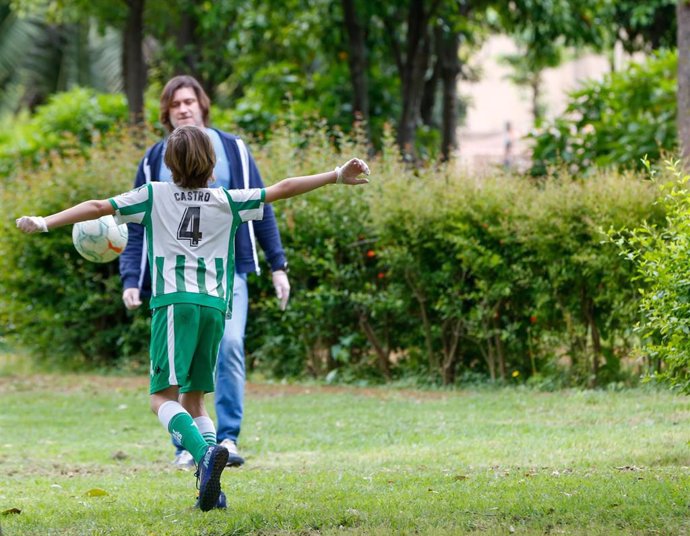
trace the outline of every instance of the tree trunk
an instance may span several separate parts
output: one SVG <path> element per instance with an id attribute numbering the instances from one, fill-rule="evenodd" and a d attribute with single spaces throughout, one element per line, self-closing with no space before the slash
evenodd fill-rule
<path id="1" fill-rule="evenodd" d="M 596 387 L 601 354 L 601 337 L 596 323 L 596 319 L 594 301 L 591 297 L 587 297 L 585 306 L 586 318 L 590 333 L 592 345 L 592 379 L 590 383 L 590 387 Z"/>
<path id="2" fill-rule="evenodd" d="M 425 126 L 434 127 L 434 110 L 436 103 L 436 96 L 439 79 L 440 63 L 438 59 L 434 64 L 431 77 L 425 82 L 421 99 L 420 112 L 422 122 Z"/>
<path id="3" fill-rule="evenodd" d="M 441 152 L 443 161 L 449 160 L 457 145 L 457 114 L 458 110 L 457 99 L 457 82 L 460 71 L 460 62 L 458 52 L 460 41 L 459 34 L 452 29 L 439 34 L 438 49 L 443 94 L 442 103 L 442 141 Z"/>
<path id="4" fill-rule="evenodd" d="M 496 356 L 498 364 L 499 373 L 501 380 L 505 380 L 507 376 L 505 354 L 501 337 L 501 332 L 499 323 L 497 318 L 492 318 L 493 337 L 495 344 Z"/>
<path id="5" fill-rule="evenodd" d="M 533 121 L 534 127 L 539 127 L 541 123 L 541 111 L 540 107 L 541 89 L 541 75 L 535 72 L 531 80 L 530 85 L 532 95 L 531 98 L 531 102 Z"/>
<path id="6" fill-rule="evenodd" d="M 444 339 L 444 357 L 441 371 L 443 384 L 446 385 L 452 385 L 455 381 L 458 358 L 458 348 L 462 330 L 463 322 L 461 319 L 448 319 L 444 324 L 443 330 L 445 334 Z"/>
<path id="7" fill-rule="evenodd" d="M 453 357 L 449 359 L 444 361 L 442 373 L 442 382 L 444 386 L 448 386 L 454 384 L 456 374 L 457 360 Z"/>
<path id="8" fill-rule="evenodd" d="M 439 363 L 433 349 L 433 344 L 432 327 L 426 309 L 426 298 L 421 290 L 417 288 L 409 271 L 405 271 L 405 275 L 408 285 L 416 299 L 419 305 L 422 322 L 425 338 L 427 358 L 429 365 L 429 369 L 431 373 L 439 369 Z"/>
<path id="9" fill-rule="evenodd" d="M 128 12 L 123 34 L 123 70 L 125 93 L 128 100 L 129 118 L 131 124 L 137 124 L 143 122 L 144 96 L 144 91 L 146 83 L 146 67 L 143 54 L 143 16 L 145 0 L 127 0 Z"/>
<path id="10" fill-rule="evenodd" d="M 213 91 L 214 87 L 209 87 L 208 81 L 203 79 L 202 75 L 199 71 L 199 56 L 197 48 L 195 35 L 197 30 L 198 22 L 192 11 L 192 5 L 182 11 L 180 23 L 176 33 L 176 39 L 178 48 L 182 54 L 182 64 L 184 68 L 184 73 L 175 73 L 191 75 L 199 81 L 211 99 L 212 97 L 208 92 Z"/>
<path id="11" fill-rule="evenodd" d="M 678 51 L 677 96 L 677 120 L 679 144 L 685 167 L 688 167 L 688 162 L 690 158 L 690 2 L 686 0 L 678 0 L 677 7 L 677 47 Z"/>
<path id="12" fill-rule="evenodd" d="M 489 336 L 486 339 L 487 347 L 487 351 L 485 357 L 487 364 L 489 368 L 490 378 L 493 383 L 496 379 L 496 363 L 495 352 L 493 346 L 493 337 Z M 489 328 L 488 323 L 484 323 L 483 327 L 485 332 L 488 332 Z"/>
<path id="13" fill-rule="evenodd" d="M 377 361 L 381 372 L 388 381 L 392 379 L 390 368 L 390 362 L 389 358 L 390 350 L 384 347 L 377 336 L 373 328 L 366 317 L 366 316 L 363 312 L 359 317 L 360 325 L 368 340 L 374 349 L 377 356 Z"/>
<path id="14" fill-rule="evenodd" d="M 398 143 L 406 161 L 414 161 L 416 157 L 414 146 L 416 135 L 416 130 L 420 117 L 420 107 L 426 72 L 429 65 L 431 50 L 429 23 L 430 17 L 438 5 L 437 1 L 428 11 L 424 10 L 424 0 L 412 0 L 408 15 L 405 60 L 398 66 L 402 68 L 400 75 L 402 87 L 402 110 L 398 130 Z"/>
<path id="15" fill-rule="evenodd" d="M 369 117 L 369 105 L 366 46 L 364 29 L 358 18 L 355 5 L 355 0 L 342 0 L 342 4 L 349 44 L 348 62 L 353 92 L 353 112 L 356 121 L 365 121 L 367 140 L 370 141 L 370 131 L 368 123 Z"/>
<path id="16" fill-rule="evenodd" d="M 90 22 L 87 18 L 86 20 L 77 22 L 74 26 L 74 30 L 78 37 L 75 41 L 76 47 L 77 79 L 77 85 L 84 87 L 94 86 L 91 74 L 91 66 L 93 62 L 89 52 L 89 38 Z"/>
<path id="17" fill-rule="evenodd" d="M 562 315 L 566 330 L 568 351 L 569 352 L 568 356 L 571 361 L 571 369 L 575 368 L 578 362 L 579 358 L 583 351 L 582 346 L 582 338 L 578 332 L 578 328 L 572 314 L 563 301 L 563 296 L 556 292 L 555 298 Z"/>
<path id="18" fill-rule="evenodd" d="M 414 161 L 416 157 L 415 143 L 416 139 L 416 130 L 420 120 L 419 110 L 424 83 L 424 75 L 428 65 L 429 53 L 430 48 L 428 39 L 425 40 L 413 59 L 412 63 L 402 81 L 402 110 L 398 133 L 398 142 L 406 161 Z"/>

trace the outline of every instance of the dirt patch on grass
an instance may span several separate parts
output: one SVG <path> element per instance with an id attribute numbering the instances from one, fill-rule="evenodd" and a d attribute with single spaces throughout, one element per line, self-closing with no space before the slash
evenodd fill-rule
<path id="1" fill-rule="evenodd" d="M 148 376 L 115 376 L 88 374 L 35 374 L 26 376 L 18 375 L 0 376 L 0 395 L 11 393 L 40 391 L 45 392 L 66 392 L 86 391 L 101 392 L 131 390 L 148 390 Z M 386 398 L 397 397 L 423 400 L 442 399 L 459 395 L 459 392 L 450 392 L 392 388 L 384 386 L 378 387 L 369 387 L 287 384 L 260 383 L 248 382 L 245 390 L 247 397 L 254 398 L 296 396 L 314 394 L 345 394 L 376 398 Z"/>
<path id="2" fill-rule="evenodd" d="M 317 393 L 330 394 L 345 394 L 376 398 L 387 398 L 396 397 L 418 399 L 443 399 L 453 396 L 458 396 L 457 392 L 452 393 L 439 391 L 431 391 L 407 389 L 401 389 L 383 386 L 379 387 L 366 387 L 319 385 L 283 384 L 253 383 L 247 383 L 246 390 L 248 395 L 257 398 L 279 396 L 286 396 L 305 395 Z"/>
<path id="3" fill-rule="evenodd" d="M 27 376 L 0 376 L 0 394 L 23 392 L 32 392 L 36 391 L 66 393 L 80 391 L 104 392 L 120 390 L 148 389 L 148 377 L 129 376 L 125 377 L 82 374 L 35 374 Z"/>

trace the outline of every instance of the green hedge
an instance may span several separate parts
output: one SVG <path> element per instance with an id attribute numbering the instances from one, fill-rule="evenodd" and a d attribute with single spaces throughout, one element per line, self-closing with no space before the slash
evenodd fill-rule
<path id="1" fill-rule="evenodd" d="M 465 176 L 450 166 L 417 170 L 406 169 L 399 161 L 391 132 L 382 153 L 371 161 L 372 184 L 361 188 L 331 187 L 277 204 L 275 209 L 291 267 L 292 296 L 287 312 L 279 312 L 268 275 L 250 278 L 252 298 L 247 340 L 250 368 L 275 376 L 311 375 L 340 381 L 406 379 L 449 384 L 475 377 L 534 382 L 551 386 L 616 382 L 627 378 L 620 366 L 637 336 L 631 331 L 638 318 L 633 266 L 620 260 L 617 249 L 606 240 L 605 229 L 637 226 L 644 221 L 664 223 L 656 185 L 639 177 L 608 174 L 584 181 L 568 177 L 545 182 L 501 175 L 480 179 Z M 17 172 L 3 181 L 0 201 L 5 239 L 0 247 L 0 318 L 5 336 L 34 354 L 63 365 L 109 365 L 132 361 L 146 362 L 148 313 L 127 314 L 121 304 L 117 263 L 100 266 L 83 261 L 72 248 L 69 229 L 27 238 L 14 230 L 14 218 L 22 214 L 52 212 L 87 198 L 102 198 L 129 188 L 143 147 L 140 141 L 115 133 L 85 155 L 54 156 L 47 166 Z M 298 134 L 277 130 L 266 145 L 252 147 L 267 184 L 285 177 L 328 169 L 351 156 L 367 154 L 361 143 L 318 130 Z"/>
<path id="2" fill-rule="evenodd" d="M 4 261 L 0 270 L 0 324 L 11 341 L 24 347 L 47 361 L 65 366 L 94 365 L 107 365 L 126 355 L 142 355 L 148 344 L 147 326 L 130 331 L 131 318 L 122 307 L 118 263 L 93 264 L 80 257 L 72 245 L 70 227 L 45 234 L 26 236 L 15 230 L 15 217 L 28 214 L 45 214 L 57 211 L 87 199 L 108 197 L 131 187 L 137 163 L 131 156 L 142 151 L 140 144 L 124 134 L 108 138 L 108 150 L 95 148 L 85 157 L 76 155 L 63 159 L 56 157 L 39 169 L 23 171 L 4 179 L 0 193 L 1 231 L 6 238 L 0 245 L 0 255 Z"/>
<path id="3" fill-rule="evenodd" d="M 588 385 L 622 381 L 621 358 L 629 355 L 635 336 L 632 329 L 638 317 L 632 266 L 620 260 L 617 249 L 607 242 L 604 230 L 664 219 L 654 184 L 640 178 L 613 174 L 586 181 L 569 178 L 543 183 L 502 175 L 478 180 L 447 168 L 409 172 L 394 159 L 395 149 L 391 145 L 381 158 L 372 163 L 374 181 L 369 187 L 355 192 L 331 189 L 275 206 L 291 264 L 292 296 L 288 312 L 278 313 L 273 299 L 256 300 L 247 342 L 257 367 L 268 367 L 276 374 L 345 375 L 346 379 L 367 377 L 392 378 L 411 375 L 448 384 L 477 373 L 484 377 Z M 262 153 L 262 169 L 278 177 L 290 172 L 289 163 L 298 161 L 303 172 L 319 169 L 317 162 L 338 158 L 322 146 L 298 156 L 279 143 Z M 257 282 L 255 291 L 271 297 L 272 291 L 266 279 Z"/>

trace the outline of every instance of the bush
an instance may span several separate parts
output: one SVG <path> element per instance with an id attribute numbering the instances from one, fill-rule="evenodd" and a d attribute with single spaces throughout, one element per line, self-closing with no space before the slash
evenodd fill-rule
<path id="1" fill-rule="evenodd" d="M 124 355 L 140 354 L 148 346 L 148 334 L 140 328 L 138 334 L 130 331 L 131 319 L 122 306 L 121 291 L 117 262 L 102 264 L 90 263 L 78 255 L 71 242 L 71 228 L 58 229 L 48 234 L 25 236 L 14 228 L 14 218 L 27 214 L 44 214 L 58 211 L 86 199 L 103 198 L 125 191 L 131 187 L 137 165 L 130 156 L 142 152 L 135 142 L 126 136 L 119 139 L 113 136 L 108 139 L 108 150 L 94 149 L 87 158 L 75 156 L 64 159 L 54 158 L 50 165 L 41 170 L 21 172 L 5 181 L 0 192 L 0 210 L 5 216 L 0 224 L 5 238 L 0 245 L 0 254 L 4 260 L 0 269 L 0 318 L 12 342 L 28 348 L 36 355 L 49 361 L 65 364 L 110 364 Z"/>
<path id="2" fill-rule="evenodd" d="M 390 378 L 405 375 L 422 376 L 446 383 L 473 371 L 510 382 L 560 373 L 564 384 L 592 385 L 629 379 L 621 366 L 621 357 L 628 356 L 635 336 L 631 330 L 638 316 L 632 268 L 619 260 L 617 250 L 605 241 L 604 229 L 645 221 L 663 221 L 663 210 L 654 204 L 657 192 L 653 184 L 634 176 L 602 174 L 593 182 L 567 178 L 542 184 L 503 175 L 478 180 L 457 174 L 451 167 L 413 172 L 400 166 L 392 144 L 373 165 L 374 183 L 353 195 L 333 189 L 275 206 L 291 266 L 292 296 L 288 312 L 280 315 L 272 299 L 253 301 L 254 313 L 248 327 L 248 344 L 258 367 L 267 367 L 277 374 L 308 372 L 322 376 L 338 369 L 348 377 Z M 263 173 L 277 178 L 291 173 L 290 164 L 298 160 L 306 173 L 319 168 L 318 162 L 338 160 L 330 146 L 309 144 L 297 151 L 286 136 L 279 136 L 259 155 Z M 273 294 L 266 278 L 251 283 L 264 299 Z"/>
<path id="3" fill-rule="evenodd" d="M 666 220 L 663 226 L 654 221 L 647 221 L 637 227 L 617 228 L 609 233 L 621 249 L 621 254 L 636 270 L 636 283 L 639 287 L 641 319 L 636 328 L 644 342 L 644 353 L 649 357 L 648 372 L 652 377 L 670 384 L 684 393 L 690 393 L 690 281 L 688 277 L 688 259 L 690 255 L 690 198 L 687 187 L 690 176 L 682 172 L 679 162 L 668 162 L 661 173 L 651 169 L 649 161 L 645 160 L 645 164 L 664 194 L 658 203 L 666 210 Z"/>
<path id="4" fill-rule="evenodd" d="M 676 145 L 676 115 L 677 111 L 676 88 L 677 52 L 661 51 L 643 64 L 632 64 L 624 70 L 607 76 L 603 82 L 593 82 L 570 94 L 569 103 L 563 115 L 533 135 L 534 141 L 532 175 L 544 175 L 550 167 L 566 164 L 571 173 L 587 174 L 598 168 L 604 167 L 641 170 L 640 158 L 647 154 L 651 160 L 657 160 L 663 152 L 675 151 Z"/>
<path id="5" fill-rule="evenodd" d="M 311 375 L 332 380 L 379 382 L 405 378 L 449 384 L 478 375 L 507 382 L 529 381 L 539 385 L 591 385 L 629 380 L 620 359 L 629 355 L 635 336 L 631 329 L 638 318 L 633 266 L 620 261 L 616 247 L 605 241 L 604 228 L 635 228 L 646 220 L 663 226 L 664 205 L 656 205 L 657 185 L 638 176 L 607 173 L 586 181 L 570 177 L 542 182 L 500 175 L 479 180 L 458 173 L 454 166 L 409 170 L 399 160 L 392 133 L 388 132 L 382 153 L 371 162 L 372 184 L 363 188 L 331 187 L 277 204 L 275 209 L 291 268 L 292 297 L 287 312 L 279 312 L 269 276 L 250 277 L 251 309 L 247 335 L 250 367 L 277 376 Z M 47 213 L 88 198 L 102 198 L 129 188 L 142 147 L 126 136 L 107 136 L 108 151 L 96 146 L 85 156 L 56 157 L 39 170 L 22 172 L 3 183 L 0 208 L 7 217 L 2 225 L 6 238 L 0 249 L 5 261 L 0 269 L 0 317 L 10 337 L 42 356 L 64 363 L 112 364 L 141 357 L 148 343 L 148 311 L 131 316 L 122 308 L 116 264 L 98 266 L 82 260 L 73 249 L 68 229 L 29 238 L 13 230 L 13 218 L 24 213 Z M 360 139 L 332 138 L 323 128 L 295 133 L 280 129 L 254 153 L 267 184 L 287 176 L 315 172 L 367 151 Z"/>
<path id="6" fill-rule="evenodd" d="M 19 116 L 0 135 L 0 176 L 10 174 L 17 170 L 18 162 L 33 167 L 45 162 L 47 155 L 51 152 L 63 155 L 86 150 L 103 135 L 114 127 L 125 123 L 128 116 L 127 105 L 124 96 L 119 94 L 98 94 L 93 89 L 76 88 L 68 92 L 54 94 L 47 104 L 39 107 L 33 117 Z"/>
<path id="7" fill-rule="evenodd" d="M 279 203 L 274 207 L 287 255 L 290 260 L 291 297 L 289 309 L 284 313 L 278 312 L 269 279 L 253 280 L 251 294 L 261 298 L 251 300 L 252 305 L 247 340 L 254 366 L 267 368 L 276 375 L 299 375 L 306 371 L 315 376 L 323 376 L 334 370 L 349 371 L 350 377 L 391 378 L 388 356 L 393 349 L 386 340 L 380 341 L 379 353 L 371 352 L 373 333 L 367 313 L 374 310 L 379 316 L 385 315 L 376 256 L 376 237 L 372 228 L 369 208 L 376 196 L 376 188 L 361 188 L 346 189 L 334 187 Z M 257 162 L 268 184 L 286 176 L 318 172 L 347 158 L 338 153 L 322 130 L 309 131 L 297 136 L 284 130 L 272 138 L 257 154 Z M 363 144 L 341 140 L 339 144 L 343 155 L 367 154 Z"/>
<path id="8" fill-rule="evenodd" d="M 601 177 L 593 183 L 569 180 L 549 182 L 542 187 L 525 180 L 499 176 L 478 181 L 468 177 L 431 174 L 418 179 L 403 181 L 385 178 L 383 201 L 377 204 L 383 255 L 391 260 L 391 278 L 405 282 L 407 294 L 413 298 L 408 304 L 407 315 L 417 318 L 416 345 L 426 357 L 430 373 L 438 375 L 444 383 L 452 383 L 460 370 L 469 368 L 486 372 L 494 379 L 526 378 L 543 372 L 546 365 L 566 357 L 575 383 L 590 385 L 611 379 L 608 363 L 630 344 L 630 328 L 636 317 L 630 267 L 621 263 L 614 248 L 602 243 L 604 229 L 619 222 L 659 218 L 654 207 L 655 190 L 642 181 L 615 175 Z"/>

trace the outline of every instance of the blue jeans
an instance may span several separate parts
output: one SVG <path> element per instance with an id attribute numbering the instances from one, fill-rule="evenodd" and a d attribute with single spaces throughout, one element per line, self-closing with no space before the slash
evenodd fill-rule
<path id="1" fill-rule="evenodd" d="M 226 320 L 223 337 L 220 344 L 215 373 L 215 406 L 217 421 L 217 439 L 219 443 L 226 438 L 236 442 L 240 432 L 243 409 L 245 374 L 244 338 L 248 311 L 248 295 L 247 274 L 235 273 L 234 281 L 233 296 L 232 318 Z M 184 449 L 173 440 L 177 455 Z"/>
<path id="2" fill-rule="evenodd" d="M 248 310 L 248 297 L 247 274 L 236 273 L 234 280 L 232 318 L 226 320 L 224 334 L 220 344 L 219 353 L 216 366 L 215 387 L 215 406 L 217 421 L 217 437 L 219 444 L 222 440 L 229 439 L 236 442 L 240 433 L 241 423 L 243 415 L 243 405 L 245 378 L 245 361 L 244 344 L 245 332 Z"/>

